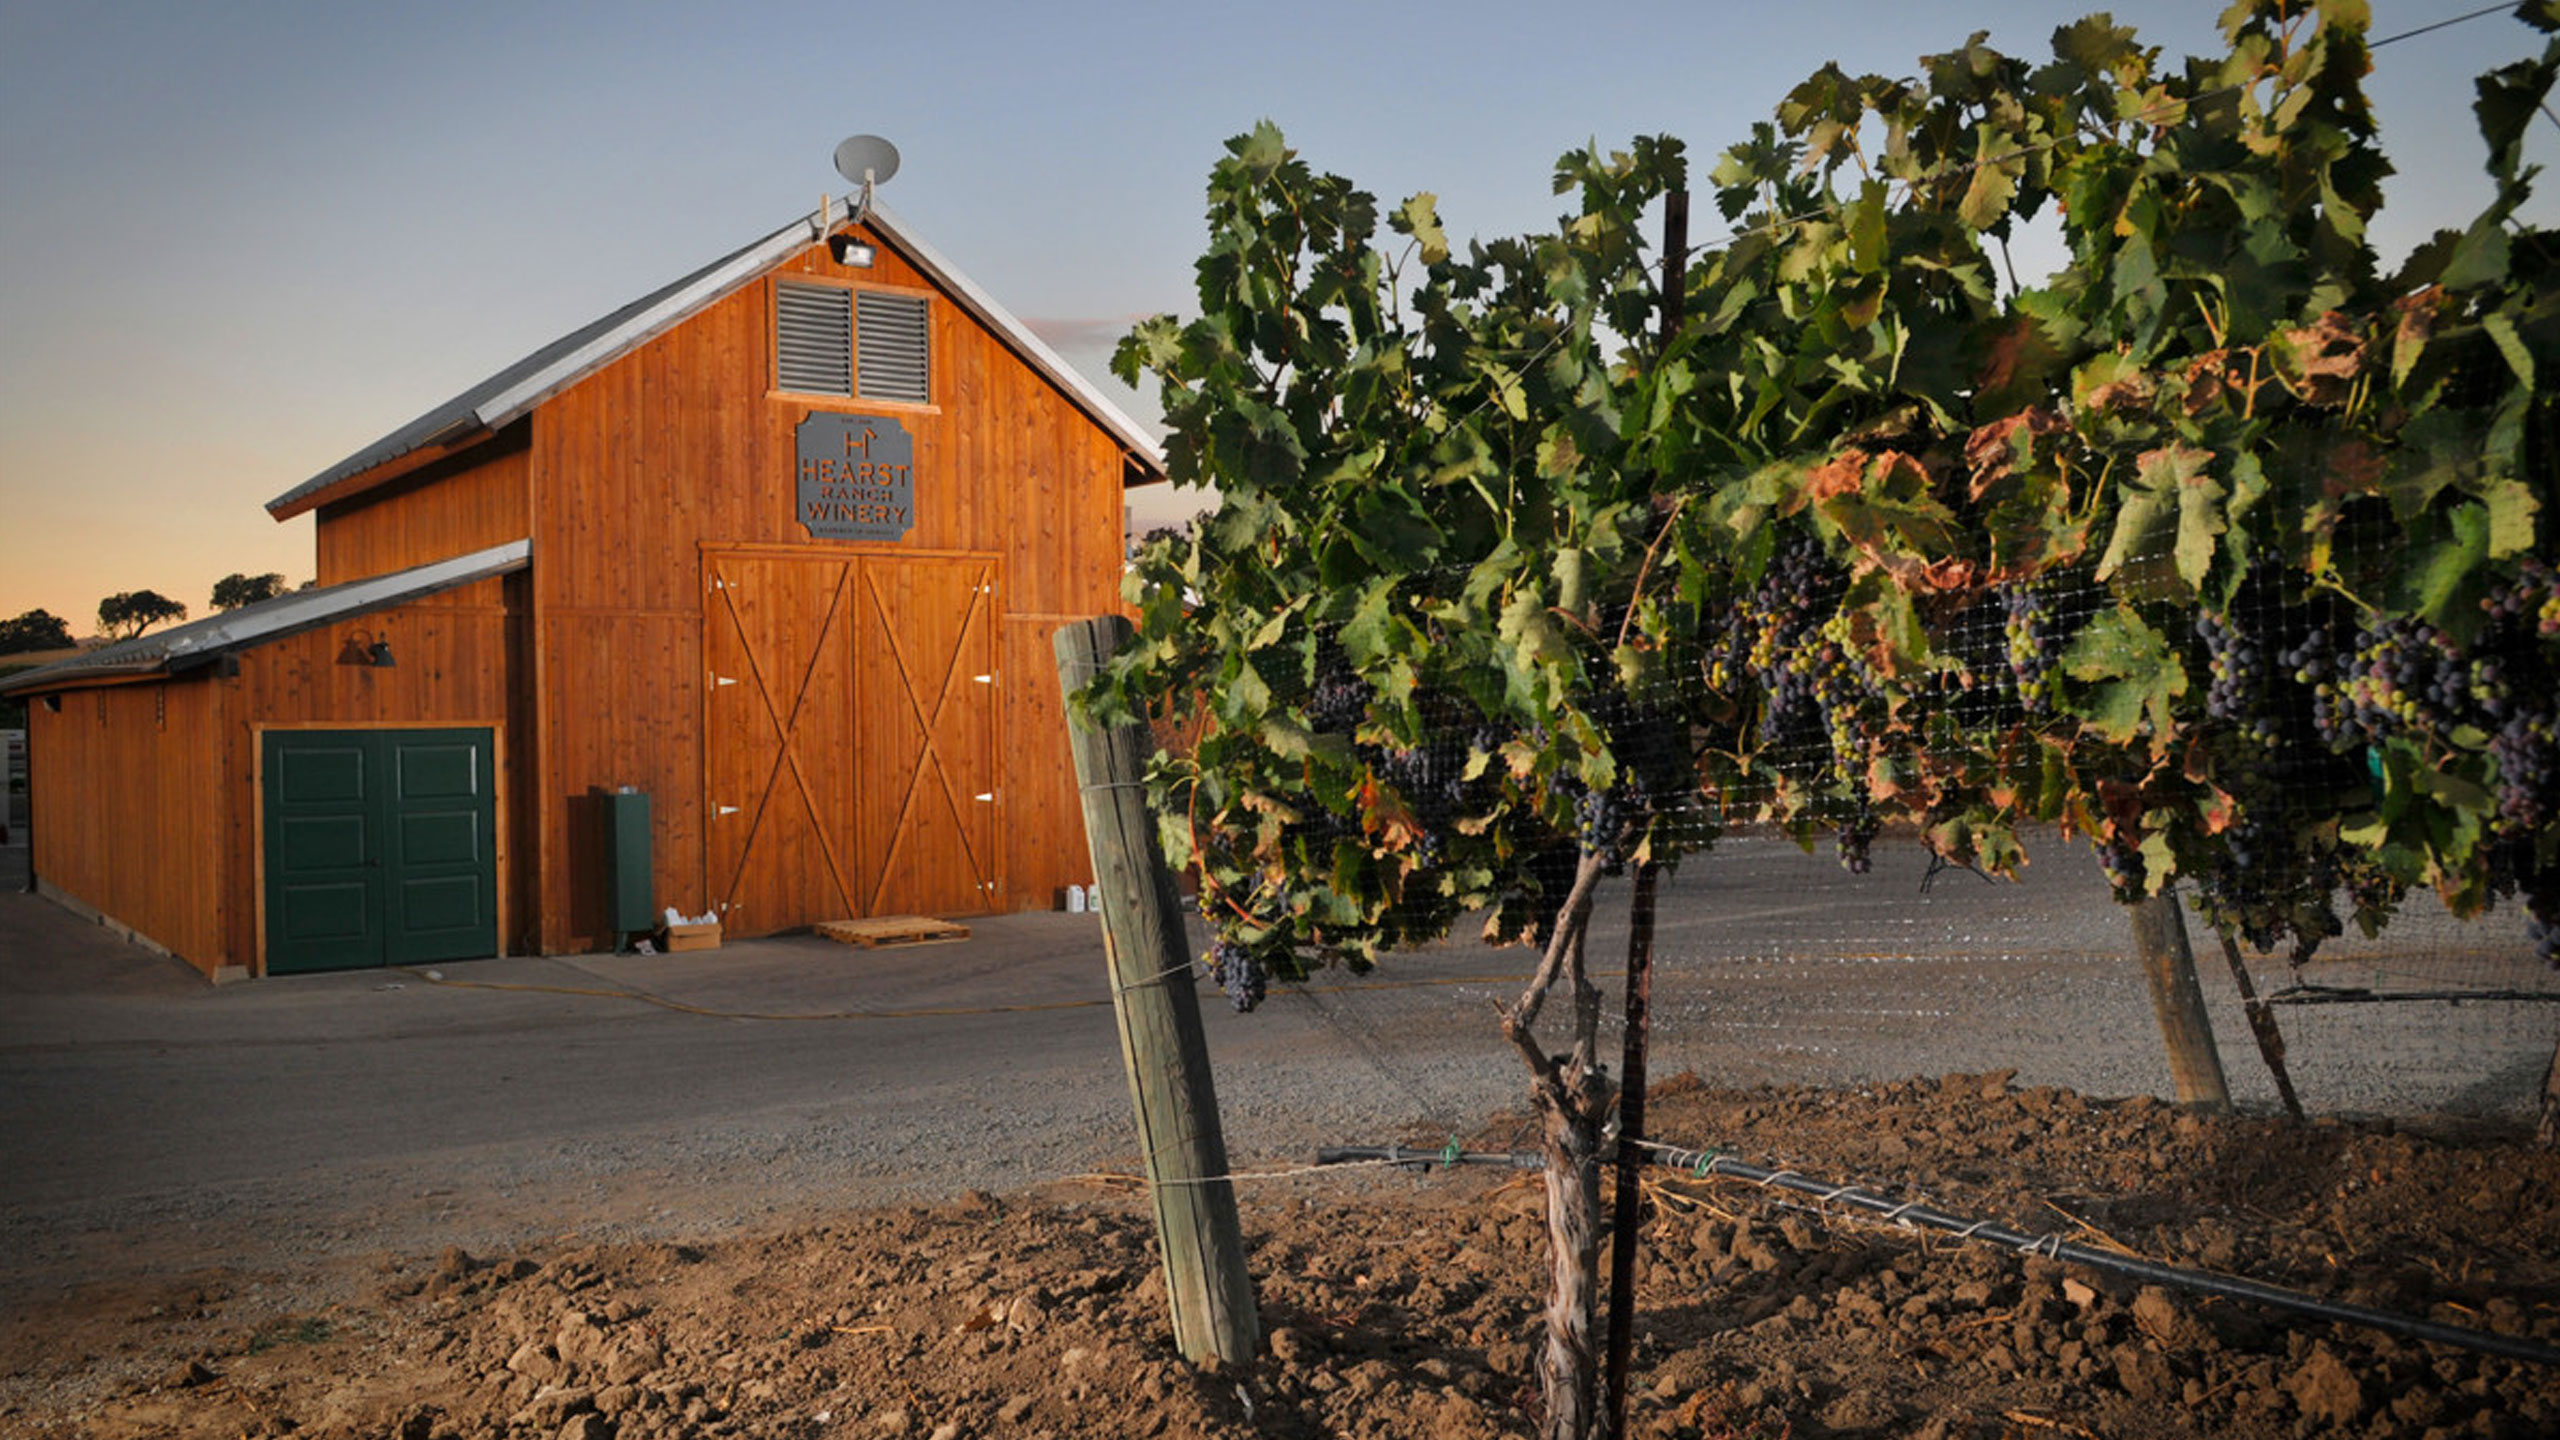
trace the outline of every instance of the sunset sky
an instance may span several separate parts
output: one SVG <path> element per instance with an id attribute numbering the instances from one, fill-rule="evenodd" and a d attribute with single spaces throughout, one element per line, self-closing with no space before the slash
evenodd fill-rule
<path id="1" fill-rule="evenodd" d="M 137 4 L 0 2 L 0 618 L 41 606 L 87 634 L 104 594 L 150 587 L 204 612 L 214 579 L 233 571 L 312 575 L 309 520 L 275 525 L 262 503 L 551 339 L 844 192 L 828 158 L 843 135 L 876 131 L 899 144 L 905 167 L 883 193 L 905 221 L 1092 375 L 1133 319 L 1187 306 L 1205 176 L 1225 138 L 1269 117 L 1317 167 L 1342 172 L 1389 201 L 1430 188 L 1453 236 L 1514 232 L 1554 220 L 1550 165 L 1566 148 L 1660 131 L 1682 137 L 1702 167 L 1823 60 L 1893 75 L 1985 28 L 1996 46 L 2034 58 L 2079 4 L 1865 0 L 1772 4 L 1186 4 L 861 6 L 757 3 Z M 2468 105 L 2476 72 L 2539 51 L 2541 36 L 2494 14 L 2384 47 L 2372 82 L 2396 176 L 2376 238 L 2387 258 L 2476 212 L 2488 193 Z M 2217 48 L 2212 0 L 2113 7 L 2174 56 Z M 2461 0 L 2374 0 L 2376 37 L 2476 11 Z M 2533 135 L 2534 158 L 2560 156 L 2560 125 Z"/>

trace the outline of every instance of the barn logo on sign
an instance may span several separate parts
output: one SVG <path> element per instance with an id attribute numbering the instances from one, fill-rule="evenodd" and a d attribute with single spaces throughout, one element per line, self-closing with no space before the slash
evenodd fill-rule
<path id="1" fill-rule="evenodd" d="M 797 518 L 813 538 L 892 541 L 903 538 L 914 524 L 913 438 L 895 418 L 811 413 L 796 429 Z"/>

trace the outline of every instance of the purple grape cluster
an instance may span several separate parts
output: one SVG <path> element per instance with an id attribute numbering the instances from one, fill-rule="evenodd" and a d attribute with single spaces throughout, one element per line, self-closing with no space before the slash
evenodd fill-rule
<path id="1" fill-rule="evenodd" d="M 2543 560 L 2529 558 L 2521 562 L 2514 576 L 2493 589 L 2483 602 L 2484 610 L 2496 624 L 2542 641 L 2560 640 L 2560 572 Z"/>
<path id="2" fill-rule="evenodd" d="M 2097 841 L 2096 849 L 2099 862 L 2110 883 L 2115 898 L 2120 902 L 2128 902 L 2144 895 L 2148 868 L 2141 852 L 2139 837 L 2113 833 Z"/>
<path id="3" fill-rule="evenodd" d="M 2003 611 L 2004 659 L 2021 705 L 2031 715 L 2050 714 L 2058 695 L 2058 665 L 2068 637 L 2055 605 L 2053 588 L 2021 582 L 1998 587 Z"/>
<path id="4" fill-rule="evenodd" d="M 2308 628 L 2299 641 L 2279 654 L 2279 663 L 2295 684 L 2310 690 L 2312 730 L 2324 744 L 2341 748 L 2357 740 L 2352 711 L 2335 681 L 2341 669 L 2333 630 L 2326 624 L 2314 624 Z"/>
<path id="5" fill-rule="evenodd" d="M 1341 668 L 1324 671 L 1310 693 L 1305 708 L 1310 728 L 1320 733 L 1351 734 L 1365 718 L 1371 687 L 1360 677 Z"/>
<path id="6" fill-rule="evenodd" d="M 1785 723 L 1771 716 L 1792 714 L 1810 700 L 1809 687 L 1789 683 L 1783 676 L 1789 658 L 1809 645 L 1833 610 L 1845 584 L 1845 574 L 1811 538 L 1791 532 L 1779 538 L 1757 582 L 1717 613 L 1722 625 L 1706 636 L 1705 670 L 1711 687 L 1728 692 L 1753 685 L 1763 694 L 1764 733 L 1774 735 Z"/>
<path id="7" fill-rule="evenodd" d="M 2369 740 L 2382 740 L 2405 734 L 2441 734 L 2450 730 L 2467 709 L 2469 664 L 2454 639 L 2420 619 L 2397 615 L 2376 617 L 2358 631 L 2353 649 L 2329 681 L 2338 696 L 2340 714 Z"/>
<path id="8" fill-rule="evenodd" d="M 1436 831 L 1456 816 L 1468 796 L 1468 782 L 1463 778 L 1469 753 L 1464 739 L 1441 734 L 1415 747 L 1403 749 L 1383 748 L 1372 758 L 1371 772 L 1397 792 L 1414 811 L 1427 831 Z"/>
<path id="9" fill-rule="evenodd" d="M 2289 935 L 2295 943 L 2295 961 L 2307 960 L 2322 941 L 2344 930 L 2331 898 L 2338 878 L 2332 856 L 2300 846 L 2279 791 L 2273 789 L 2244 807 L 2235 822 L 2223 832 L 2210 864 L 2196 880 L 2198 908 L 2216 928 L 2232 931 L 2261 953 L 2274 951 Z"/>
<path id="10" fill-rule="evenodd" d="M 2492 737 L 2488 749 L 2496 771 L 2497 831 L 2522 840 L 2537 835 L 2560 818 L 2560 678 L 2552 664 L 2552 645 L 2560 639 L 2560 575 L 2540 560 L 2527 560 L 2513 579 L 2493 589 L 2482 603 L 2488 629 L 2476 642 L 2468 679 L 2470 697 Z"/>
<path id="11" fill-rule="evenodd" d="M 1264 965 L 1248 947 L 1222 938 L 1213 943 L 1207 957 L 1209 974 L 1221 985 L 1234 1009 L 1240 1013 L 1251 1012 L 1266 997 L 1268 978 Z"/>
<path id="12" fill-rule="evenodd" d="M 1578 841 L 1584 852 L 1608 857 L 1613 863 L 1621 861 L 1628 838 L 1632 816 L 1628 788 L 1622 784 L 1603 789 L 1582 789 L 1575 801 L 1575 821 Z"/>
<path id="13" fill-rule="evenodd" d="M 1852 874 L 1868 874 L 1872 867 L 1871 847 L 1881 828 L 1881 823 L 1870 797 L 1862 788 L 1856 799 L 1851 815 L 1838 826 L 1835 833 L 1835 848 L 1840 864 Z"/>
<path id="14" fill-rule="evenodd" d="M 2490 741 L 2489 752 L 2497 772 L 2498 825 L 2503 834 L 2530 836 L 2551 823 L 2560 812 L 2554 798 L 2560 795 L 2560 724 L 2552 699 L 2546 694 L 2536 711 L 2514 713 Z"/>
<path id="15" fill-rule="evenodd" d="M 2229 616 L 2200 610 L 2194 622 L 2195 633 L 2206 647 L 2208 658 L 2207 716 L 2268 747 L 2280 739 L 2275 708 L 2270 704 L 2273 673 L 2265 641 Z"/>

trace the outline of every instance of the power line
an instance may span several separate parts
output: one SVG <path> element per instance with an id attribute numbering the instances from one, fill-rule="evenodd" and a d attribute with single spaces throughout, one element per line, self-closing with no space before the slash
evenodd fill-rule
<path id="1" fill-rule="evenodd" d="M 2508 4 L 2495 4 L 2369 42 L 2367 48 L 2374 49 L 2495 14 L 2511 13 L 2515 7 Z"/>

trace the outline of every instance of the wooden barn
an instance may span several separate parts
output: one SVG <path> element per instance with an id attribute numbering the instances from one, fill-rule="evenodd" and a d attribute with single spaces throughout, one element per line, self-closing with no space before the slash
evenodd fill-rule
<path id="1" fill-rule="evenodd" d="M 38 887 L 218 976 L 609 948 L 629 921 L 635 865 L 646 873 L 645 911 L 716 912 L 732 938 L 869 915 L 982 913 L 1047 906 L 1058 887 L 1090 878 L 1049 646 L 1056 626 L 1118 606 L 1125 487 L 1163 479 L 1154 438 L 892 215 L 876 207 L 804 218 L 555 342 L 268 503 L 276 519 L 316 515 L 317 586 L 9 678 L 7 691 L 29 696 L 32 864 Z"/>

